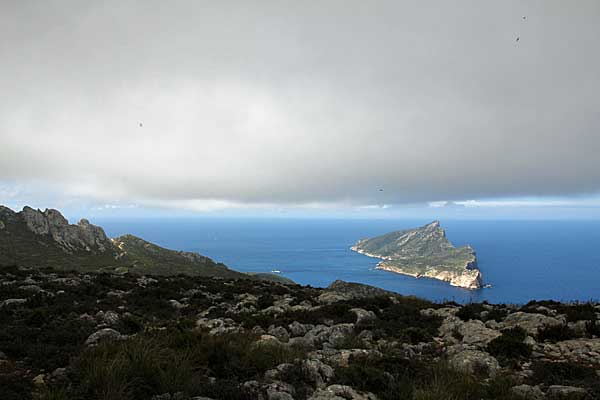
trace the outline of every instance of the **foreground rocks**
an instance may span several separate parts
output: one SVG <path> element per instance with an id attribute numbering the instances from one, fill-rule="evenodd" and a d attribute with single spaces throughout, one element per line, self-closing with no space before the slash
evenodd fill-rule
<path id="1" fill-rule="evenodd" d="M 595 304 L 532 303 L 522 306 L 437 304 L 358 284 L 337 281 L 326 290 L 268 282 L 180 277 L 142 277 L 126 274 L 84 274 L 12 267 L 0 269 L 0 399 L 60 398 L 57 393 L 67 394 L 67 398 L 102 398 L 97 394 L 108 390 L 125 390 L 125 399 L 337 399 L 446 398 L 461 398 L 468 388 L 468 399 L 594 399 L 600 396 L 600 331 L 598 323 L 600 308 Z"/>

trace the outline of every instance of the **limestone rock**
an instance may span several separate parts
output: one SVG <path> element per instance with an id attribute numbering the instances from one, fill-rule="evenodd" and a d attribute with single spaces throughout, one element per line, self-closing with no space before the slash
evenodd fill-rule
<path id="1" fill-rule="evenodd" d="M 377 400 L 377 398 L 374 394 L 367 392 L 359 392 L 348 386 L 335 384 L 337 385 L 331 385 L 324 389 L 320 389 L 316 391 L 308 400 Z"/>
<path id="2" fill-rule="evenodd" d="M 288 329 L 292 337 L 304 336 L 307 333 L 312 329 L 314 328 L 314 325 L 310 324 L 302 324 L 297 321 L 295 321 L 288 325 Z"/>
<path id="3" fill-rule="evenodd" d="M 5 307 L 13 306 L 25 303 L 28 301 L 26 299 L 18 298 L 14 298 L 12 299 L 7 299 L 1 302 L 0 303 L 0 308 Z"/>
<path id="4" fill-rule="evenodd" d="M 531 335 L 537 334 L 538 329 L 547 326 L 561 325 L 566 321 L 556 318 L 547 316 L 542 314 L 520 312 L 520 311 L 508 315 L 501 324 L 502 328 L 512 328 L 519 326 L 526 330 Z"/>
<path id="5" fill-rule="evenodd" d="M 122 335 L 117 331 L 110 328 L 104 328 L 90 335 L 85 342 L 85 345 L 92 346 L 96 345 L 101 342 L 115 340 L 121 340 L 126 337 Z"/>
<path id="6" fill-rule="evenodd" d="M 464 350 L 450 357 L 449 361 L 452 366 L 464 372 L 477 375 L 495 376 L 500 369 L 500 366 L 497 360 L 492 356 L 485 352 L 476 350 Z"/>
<path id="7" fill-rule="evenodd" d="M 21 213 L 29 230 L 38 235 L 50 235 L 66 252 L 81 251 L 95 251 L 104 252 L 111 243 L 101 227 L 90 224 L 88 220 L 83 219 L 76 225 L 70 225 L 58 210 L 46 209 L 45 211 L 35 210 L 26 206 Z"/>
<path id="8" fill-rule="evenodd" d="M 586 389 L 570 386 L 552 385 L 548 387 L 546 394 L 549 400 L 581 400 L 585 398 L 587 393 Z"/>
<path id="9" fill-rule="evenodd" d="M 544 394 L 541 389 L 537 386 L 532 386 L 525 384 L 515 386 L 511 388 L 511 392 L 520 398 L 524 400 L 541 400 L 544 398 Z"/>
<path id="10" fill-rule="evenodd" d="M 372 326 L 374 322 L 377 318 L 373 311 L 369 311 L 359 308 L 354 308 L 349 311 L 355 314 L 357 318 L 355 322 L 357 326 L 361 326 L 363 327 L 368 326 Z"/>
<path id="11" fill-rule="evenodd" d="M 284 327 L 280 326 L 270 326 L 267 331 L 268 334 L 273 336 L 277 338 L 279 341 L 284 342 L 288 342 L 290 337 L 288 332 Z"/>

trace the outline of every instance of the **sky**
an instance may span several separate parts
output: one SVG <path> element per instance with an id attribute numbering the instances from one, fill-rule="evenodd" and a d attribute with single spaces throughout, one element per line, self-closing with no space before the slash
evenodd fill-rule
<path id="1" fill-rule="evenodd" d="M 0 2 L 0 203 L 17 209 L 25 205 L 58 208 L 72 214 L 125 216 L 170 215 L 394 216 L 479 218 L 600 218 L 600 37 L 600 1 L 571 2 L 546 0 L 534 1 L 227 1 L 5 1 Z"/>

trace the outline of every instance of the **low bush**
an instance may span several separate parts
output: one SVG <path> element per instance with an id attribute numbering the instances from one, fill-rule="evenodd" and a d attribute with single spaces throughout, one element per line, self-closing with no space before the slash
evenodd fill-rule
<path id="1" fill-rule="evenodd" d="M 559 325 L 547 325 L 539 328 L 536 336 L 538 341 L 543 342 L 547 341 L 553 343 L 560 341 L 566 340 L 573 339 L 580 337 L 574 330 L 570 328 L 565 324 Z"/>
<path id="2" fill-rule="evenodd" d="M 505 363 L 511 360 L 514 360 L 530 356 L 532 351 L 531 346 L 523 342 L 527 336 L 527 332 L 519 326 L 511 329 L 506 329 L 502 331 L 502 335 L 492 340 L 487 347 L 488 352 L 500 361 Z"/>

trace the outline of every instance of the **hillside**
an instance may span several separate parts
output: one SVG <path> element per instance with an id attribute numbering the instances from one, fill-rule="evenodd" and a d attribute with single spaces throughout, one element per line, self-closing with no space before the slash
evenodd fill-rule
<path id="1" fill-rule="evenodd" d="M 83 219 L 76 225 L 69 224 L 59 211 L 50 209 L 42 211 L 26 207 L 20 212 L 15 212 L 6 207 L 0 206 L 0 266 L 8 266 L 15 265 L 33 267 L 49 267 L 60 270 L 73 270 L 83 272 L 130 272 L 139 274 L 207 276 L 234 279 L 264 279 L 291 282 L 285 278 L 268 274 L 247 274 L 235 271 L 200 254 L 166 249 L 131 235 L 125 235 L 115 239 L 108 238 L 103 229 Z"/>
<path id="2" fill-rule="evenodd" d="M 481 272 L 477 268 L 477 263 L 474 250 L 469 246 L 455 248 L 447 238 L 445 232 L 440 226 L 439 221 L 435 221 L 429 224 L 419 228 L 397 231 L 368 239 L 359 240 L 351 249 L 365 255 L 382 259 L 377 268 L 416 277 L 425 277 L 448 281 L 451 285 L 472 289 L 476 289 L 482 286 Z"/>
<path id="3" fill-rule="evenodd" d="M 600 305 L 592 303 L 566 304 L 555 302 L 533 302 L 520 306 L 509 305 L 434 303 L 363 285 L 338 281 L 324 289 L 245 279 L 219 279 L 197 276 L 144 276 L 128 273 L 78 273 L 26 267 L 0 267 L 0 399 L 5 400 L 278 400 L 308 399 L 315 400 L 503 400 L 546 399 L 591 400 L 600 398 Z"/>

